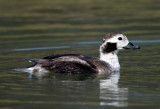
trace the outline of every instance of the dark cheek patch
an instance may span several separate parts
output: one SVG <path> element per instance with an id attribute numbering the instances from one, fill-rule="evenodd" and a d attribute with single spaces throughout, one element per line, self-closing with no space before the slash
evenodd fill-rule
<path id="1" fill-rule="evenodd" d="M 116 43 L 112 43 L 108 42 L 104 47 L 103 49 L 103 53 L 109 53 L 114 51 L 117 50 L 117 44 Z"/>

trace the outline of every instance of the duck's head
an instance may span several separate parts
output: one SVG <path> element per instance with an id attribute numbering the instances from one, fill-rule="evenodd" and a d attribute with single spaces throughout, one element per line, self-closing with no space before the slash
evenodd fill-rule
<path id="1" fill-rule="evenodd" d="M 123 49 L 140 49 L 140 47 L 136 45 L 132 44 L 134 43 L 129 42 L 129 41 L 125 35 L 119 32 L 115 33 L 110 33 L 105 36 L 102 41 L 102 43 L 100 47 L 100 52 L 103 53 L 108 53 L 116 51 Z"/>

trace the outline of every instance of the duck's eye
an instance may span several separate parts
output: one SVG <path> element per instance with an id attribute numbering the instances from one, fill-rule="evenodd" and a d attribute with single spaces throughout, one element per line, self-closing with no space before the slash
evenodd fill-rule
<path id="1" fill-rule="evenodd" d="M 118 40 L 122 40 L 122 37 L 119 37 Z"/>

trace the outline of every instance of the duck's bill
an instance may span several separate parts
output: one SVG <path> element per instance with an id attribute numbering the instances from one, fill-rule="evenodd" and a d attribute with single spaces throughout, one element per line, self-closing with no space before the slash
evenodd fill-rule
<path id="1" fill-rule="evenodd" d="M 127 49 L 139 49 L 141 48 L 137 45 L 132 44 L 134 43 L 128 42 L 130 43 L 126 46 L 122 48 Z"/>

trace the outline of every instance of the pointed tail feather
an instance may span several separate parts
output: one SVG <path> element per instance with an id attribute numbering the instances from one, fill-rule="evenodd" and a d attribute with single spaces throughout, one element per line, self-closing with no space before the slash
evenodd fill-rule
<path id="1" fill-rule="evenodd" d="M 19 71 L 26 72 L 30 72 L 32 71 L 27 68 L 17 68 L 19 69 L 14 69 L 12 70 Z"/>
<path id="2" fill-rule="evenodd" d="M 29 72 L 30 73 L 35 71 L 36 70 L 41 71 L 45 71 L 45 72 L 47 71 L 40 66 L 48 66 L 49 62 L 48 60 L 44 59 L 24 59 L 30 62 L 32 62 L 36 63 L 26 68 L 22 68 L 12 69 L 16 71 Z"/>

